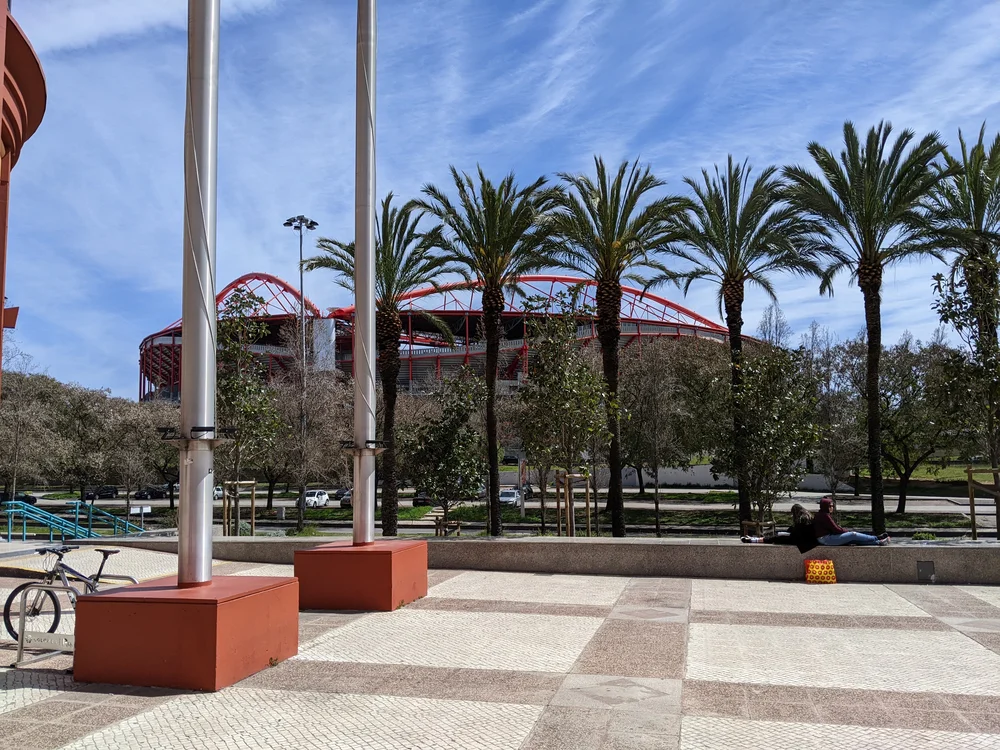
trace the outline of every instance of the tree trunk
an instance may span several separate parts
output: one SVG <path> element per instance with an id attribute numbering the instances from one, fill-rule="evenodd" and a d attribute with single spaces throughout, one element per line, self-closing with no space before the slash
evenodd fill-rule
<path id="1" fill-rule="evenodd" d="M 620 312 L 622 292 L 620 282 L 616 280 L 598 280 L 596 295 L 598 337 L 601 347 L 603 372 L 606 388 L 607 410 L 607 425 L 610 441 L 608 458 L 610 475 L 606 508 L 611 515 L 613 537 L 624 537 L 626 533 L 622 489 L 622 470 L 620 424 L 618 406 L 620 319 Z"/>
<path id="2" fill-rule="evenodd" d="M 899 480 L 898 491 L 899 495 L 896 510 L 896 514 L 901 514 L 906 512 L 906 505 L 909 482 L 913 471 L 916 467 L 915 466 L 904 472 L 899 472 Z"/>
<path id="3" fill-rule="evenodd" d="M 278 480 L 268 480 L 267 485 L 267 492 L 266 509 L 270 511 L 273 509 L 273 505 L 274 491 Z"/>
<path id="4" fill-rule="evenodd" d="M 547 479 L 550 469 L 549 465 L 537 470 L 539 483 L 540 499 L 540 518 L 541 516 L 540 530 L 541 536 L 546 533 L 545 501 L 547 492 Z"/>
<path id="5" fill-rule="evenodd" d="M 495 536 L 502 536 L 502 524 L 499 501 L 499 480 L 498 431 L 496 408 L 496 386 L 499 352 L 500 318 L 504 302 L 503 292 L 499 286 L 484 287 L 482 299 L 486 346 L 485 379 L 487 388 L 486 399 L 486 418 L 488 473 L 488 535 Z"/>
<path id="6" fill-rule="evenodd" d="M 744 288 L 742 280 L 735 282 L 725 282 L 722 287 L 729 343 L 731 363 L 731 393 L 733 408 L 734 470 L 737 485 L 739 518 L 741 522 L 753 519 L 745 459 L 748 437 L 742 400 L 743 370 L 742 331 L 743 324 L 742 311 L 744 296 Z"/>
<path id="7" fill-rule="evenodd" d="M 383 431 L 384 451 L 381 456 L 382 472 L 382 497 L 381 518 L 382 536 L 396 536 L 398 531 L 398 500 L 394 433 L 395 411 L 397 396 L 397 381 L 400 369 L 399 348 L 399 339 L 402 327 L 398 314 L 392 315 L 376 310 L 376 329 L 379 353 L 379 362 L 383 400 Z"/>
<path id="8" fill-rule="evenodd" d="M 168 482 L 169 507 L 171 510 L 175 510 L 175 482 Z"/>
<path id="9" fill-rule="evenodd" d="M 659 467 L 657 463 L 653 468 L 655 478 L 653 491 L 654 495 L 655 527 L 655 532 L 657 537 L 661 537 L 660 506 L 658 472 Z"/>
<path id="10" fill-rule="evenodd" d="M 873 530 L 877 534 L 885 531 L 885 519 L 881 448 L 881 427 L 879 367 L 882 344 L 880 308 L 881 267 L 859 267 L 859 285 L 863 294 L 867 336 L 866 393 L 869 481 Z"/>
<path id="11" fill-rule="evenodd" d="M 643 467 L 640 465 L 635 465 L 632 467 L 636 473 L 638 488 L 638 495 L 646 495 L 645 484 L 643 474 Z"/>

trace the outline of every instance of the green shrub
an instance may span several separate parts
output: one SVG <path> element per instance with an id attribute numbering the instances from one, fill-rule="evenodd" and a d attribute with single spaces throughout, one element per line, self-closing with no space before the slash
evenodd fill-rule
<path id="1" fill-rule="evenodd" d="M 299 536 L 299 535 L 308 537 L 313 536 L 320 536 L 318 526 L 312 525 L 305 525 L 300 533 L 297 529 L 291 528 L 285 531 L 286 536 Z"/>
<path id="2" fill-rule="evenodd" d="M 918 532 L 912 535 L 912 539 L 915 541 L 935 541 L 939 538 L 935 534 L 927 532 Z"/>

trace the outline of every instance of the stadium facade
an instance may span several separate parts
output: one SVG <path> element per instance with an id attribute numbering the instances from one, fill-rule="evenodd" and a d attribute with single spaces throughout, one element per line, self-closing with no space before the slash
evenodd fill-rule
<path id="1" fill-rule="evenodd" d="M 419 390 L 422 383 L 446 378 L 463 367 L 482 368 L 486 356 L 482 333 L 481 295 L 479 288 L 463 281 L 415 290 L 402 299 L 402 317 L 400 389 Z M 594 309 L 596 285 L 591 280 L 559 275 L 536 275 L 521 277 L 516 291 L 508 292 L 501 323 L 502 331 L 500 385 L 515 388 L 527 375 L 531 352 L 527 331 L 529 319 L 546 313 L 536 311 L 572 293 L 579 307 Z M 642 347 L 643 339 L 691 337 L 722 342 L 728 337 L 726 327 L 658 295 L 623 286 L 621 326 L 622 347 Z M 283 327 L 297 324 L 301 297 L 293 286 L 271 274 L 251 273 L 232 281 L 216 296 L 219 310 L 224 310 L 228 297 L 240 287 L 251 292 L 263 301 L 254 315 L 267 326 L 268 334 L 252 347 L 272 376 L 287 368 L 295 357 L 281 333 Z M 311 367 L 316 370 L 352 373 L 353 306 L 330 309 L 324 313 L 306 297 L 305 303 Z M 178 399 L 180 391 L 181 322 L 177 322 L 143 339 L 139 353 L 139 399 L 163 398 Z M 577 336 L 582 345 L 588 345 L 597 338 L 595 319 L 588 315 L 578 317 Z M 453 337 L 452 345 L 428 314 L 445 324 Z"/>

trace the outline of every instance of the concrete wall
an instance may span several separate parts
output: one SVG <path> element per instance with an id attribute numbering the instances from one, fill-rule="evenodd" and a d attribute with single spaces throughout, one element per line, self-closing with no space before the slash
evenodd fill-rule
<path id="1" fill-rule="evenodd" d="M 846 547 L 817 549 L 802 557 L 795 548 L 769 545 L 745 545 L 731 541 L 646 539 L 578 539 L 533 537 L 520 539 L 429 539 L 428 550 L 430 568 L 573 574 L 776 580 L 803 580 L 805 558 L 833 559 L 840 582 L 918 583 L 917 563 L 933 563 L 936 584 L 1000 584 L 1000 546 L 994 543 L 952 543 L 902 544 L 879 548 Z M 330 537 L 308 539 L 257 538 L 214 540 L 214 556 L 219 560 L 292 564 L 294 551 L 330 541 Z M 177 540 L 152 538 L 124 540 L 82 540 L 85 544 L 99 543 L 114 546 L 130 546 L 175 553 Z"/>

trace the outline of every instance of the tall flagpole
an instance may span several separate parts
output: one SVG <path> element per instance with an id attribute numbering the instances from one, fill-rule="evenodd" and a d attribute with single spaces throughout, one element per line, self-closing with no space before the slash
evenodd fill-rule
<path id="1" fill-rule="evenodd" d="M 358 0 L 356 95 L 355 276 L 354 366 L 355 372 L 354 409 L 354 486 L 353 545 L 372 544 L 374 539 L 375 481 L 375 345 L 374 328 L 375 306 L 374 272 L 375 172 L 375 118 L 376 0 Z"/>
<path id="2" fill-rule="evenodd" d="M 216 209 L 220 0 L 189 0 L 187 87 L 184 150 L 184 210 L 180 435 L 178 541 L 178 585 L 183 586 L 207 585 L 212 581 L 212 522 L 214 475 L 214 447 L 216 436 Z"/>

